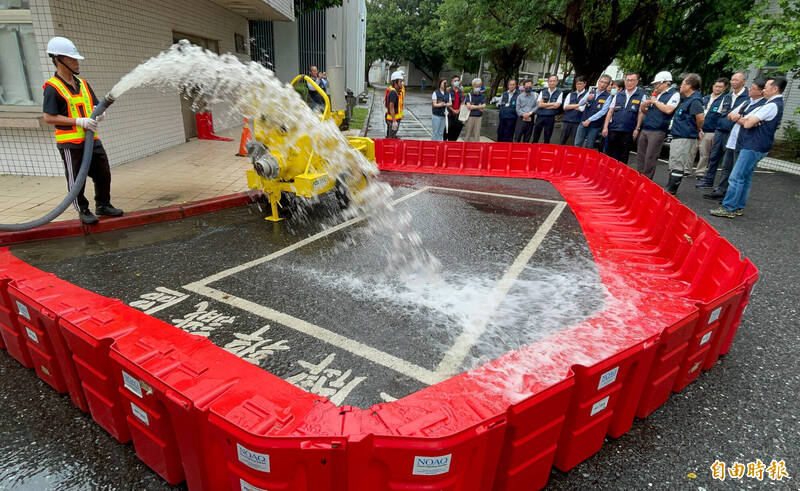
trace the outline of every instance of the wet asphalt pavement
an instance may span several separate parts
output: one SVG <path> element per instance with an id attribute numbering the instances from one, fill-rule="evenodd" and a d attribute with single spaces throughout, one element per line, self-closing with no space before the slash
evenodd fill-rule
<path id="1" fill-rule="evenodd" d="M 761 269 L 761 277 L 730 354 L 645 420 L 637 420 L 629 433 L 604 445 L 600 452 L 568 473 L 553 471 L 549 485 L 551 489 L 688 489 L 725 487 L 744 488 L 788 484 L 750 478 L 722 483 L 712 480 L 709 467 L 716 459 L 731 464 L 784 459 L 791 477 L 800 469 L 800 426 L 798 420 L 800 369 L 796 353 L 798 335 L 797 286 L 800 276 L 797 265 L 800 176 L 758 173 L 745 216 L 732 220 L 710 218 L 710 222 Z M 296 376 L 310 366 L 338 369 L 351 389 L 343 403 L 362 407 L 418 390 L 424 383 L 309 336 L 265 320 L 263 316 L 183 290 L 182 286 L 281 249 L 320 230 L 319 226 L 289 221 L 275 225 L 262 221 L 257 209 L 238 208 L 193 219 L 110 233 L 14 247 L 14 253 L 43 269 L 105 295 L 118 298 L 188 330 L 206 335 L 223 348 L 243 335 L 260 335 L 272 349 L 256 363 L 284 378 Z M 383 266 L 374 239 L 356 225 L 284 256 L 232 274 L 209 285 L 252 304 L 265 305 L 330 329 L 431 370 L 451 339 L 441 323 L 452 322 L 445 311 L 408 309 L 408 304 L 392 302 L 381 291 L 393 292 L 391 281 L 381 283 L 370 275 Z M 91 420 L 5 353 L 0 354 L 0 489 L 170 489 L 137 458 L 131 445 L 118 444 Z M 497 199 L 455 191 L 430 190 L 404 201 L 428 247 L 444 262 L 445 271 L 497 280 L 554 206 L 544 202 Z M 549 184 L 537 181 L 387 174 L 399 196 L 428 185 L 558 200 L 559 196 Z M 530 262 L 555 268 L 589 258 L 577 222 L 567 208 Z M 592 286 L 592 268 L 586 268 L 587 285 L 573 292 L 579 308 L 555 321 L 567 326 L 599 307 L 599 286 Z M 687 179 L 678 197 L 704 217 L 713 203 L 704 200 Z M 462 369 L 499 353 L 473 349 Z M 526 339 L 527 330 L 514 336 L 520 344 L 547 333 L 545 329 Z M 165 290 L 180 301 L 164 307 Z M 497 342 L 491 325 L 484 344 Z M 666 180 L 665 166 L 659 165 L 658 182 Z M 375 294 L 364 294 L 365 280 Z M 208 322 L 193 322 L 204 314 Z"/>

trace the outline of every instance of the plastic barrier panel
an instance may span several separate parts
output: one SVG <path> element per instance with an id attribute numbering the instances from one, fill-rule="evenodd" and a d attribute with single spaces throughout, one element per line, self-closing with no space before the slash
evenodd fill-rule
<path id="1" fill-rule="evenodd" d="M 670 391 L 682 389 L 729 350 L 759 272 L 703 220 L 636 171 L 593 150 L 553 145 L 377 140 L 375 155 L 382 170 L 482 176 L 547 179 L 557 188 L 580 223 L 607 292 L 608 307 L 587 320 L 396 401 L 364 409 L 336 406 L 327 399 L 301 390 L 208 342 L 113 300 L 94 295 L 29 266 L 0 248 L 0 346 L 57 390 L 67 393 L 119 442 L 132 441 L 138 457 L 171 484 L 185 480 L 191 490 L 242 489 L 353 490 L 394 489 L 500 490 L 539 489 L 545 485 L 553 465 L 566 471 L 599 451 L 606 436 L 618 437 L 629 430 L 635 417 L 645 417 L 668 400 Z M 162 209 L 162 218 L 206 212 L 214 206 Z M 513 379 L 513 391 L 487 382 L 500 375 Z"/>

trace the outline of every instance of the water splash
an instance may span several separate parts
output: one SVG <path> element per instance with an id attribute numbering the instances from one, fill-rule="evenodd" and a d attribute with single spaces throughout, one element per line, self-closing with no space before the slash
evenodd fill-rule
<path id="1" fill-rule="evenodd" d="M 410 214 L 396 209 L 392 203 L 392 187 L 373 178 L 379 173 L 377 166 L 352 147 L 332 120 L 320 121 L 319 114 L 311 110 L 291 86 L 280 81 L 272 71 L 255 62 L 244 63 L 231 54 L 219 55 L 182 40 L 169 49 L 143 63 L 122 78 L 108 93 L 114 100 L 135 87 L 149 87 L 171 92 L 176 90 L 192 99 L 195 111 L 217 104 L 229 104 L 231 115 L 260 121 L 268 127 L 282 128 L 285 132 L 285 141 L 271 144 L 270 149 L 287 157 L 300 139 L 308 135 L 312 149 L 316 154 L 324 156 L 329 174 L 343 178 L 345 184 L 351 188 L 365 175 L 368 180 L 367 187 L 358 193 L 358 197 L 344 213 L 344 219 L 367 215 L 370 228 L 388 240 L 384 248 L 389 268 L 402 274 L 425 272 L 436 275 L 440 264 L 422 245 L 418 235 L 411 225 Z"/>

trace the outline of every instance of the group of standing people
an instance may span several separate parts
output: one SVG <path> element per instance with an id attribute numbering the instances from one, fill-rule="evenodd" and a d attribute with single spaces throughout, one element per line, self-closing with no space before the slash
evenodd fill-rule
<path id="1" fill-rule="evenodd" d="M 639 85 L 640 81 L 638 73 L 628 73 L 623 80 L 615 81 L 608 75 L 601 75 L 595 87 L 588 87 L 584 77 L 576 77 L 574 90 L 566 93 L 558 88 L 558 76 L 548 77 L 548 87 L 538 93 L 533 90 L 532 81 L 526 80 L 519 88 L 516 80 L 510 80 L 498 103 L 499 113 L 497 142 L 550 142 L 557 115 L 563 111 L 562 129 L 559 143 L 594 149 L 598 136 L 602 136 L 600 151 L 626 164 L 634 144 L 637 151 L 637 170 L 652 180 L 661 150 L 668 133 L 672 136 L 669 148 L 669 176 L 663 188 L 675 196 L 685 176 L 694 175 L 699 182 L 695 186 L 699 189 L 714 189 L 702 197 L 720 201 L 720 207 L 710 211 L 712 215 L 730 218 L 742 215 L 756 164 L 770 149 L 783 113 L 782 94 L 788 81 L 783 77 L 757 78 L 746 88 L 746 73 L 737 71 L 730 79 L 720 78 L 715 81 L 710 94 L 703 96 L 701 92 L 702 77 L 694 73 L 685 74 L 676 89 L 670 72 L 662 71 L 652 81 L 653 91 L 648 94 Z M 455 141 L 466 127 L 465 141 L 479 141 L 480 124 L 487 101 L 479 78 L 472 80 L 472 89 L 465 96 L 457 75 L 448 83 L 440 78 L 432 95 L 433 140 Z M 700 158 L 696 168 L 694 163 L 699 152 Z M 721 177 L 715 188 L 717 173 Z"/>
<path id="2" fill-rule="evenodd" d="M 479 141 L 482 115 L 487 103 L 481 79 L 476 77 L 472 81 L 472 89 L 465 94 L 460 83 L 460 77 L 453 76 L 448 87 L 446 79 L 439 79 L 432 95 L 432 141 L 456 141 L 465 128 L 464 141 Z"/>

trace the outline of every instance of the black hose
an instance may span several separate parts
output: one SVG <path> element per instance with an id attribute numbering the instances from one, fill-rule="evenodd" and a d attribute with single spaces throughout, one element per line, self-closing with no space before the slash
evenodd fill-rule
<path id="1" fill-rule="evenodd" d="M 76 198 L 80 191 L 83 187 L 88 174 L 92 158 L 94 141 L 94 131 L 87 129 L 85 132 L 85 139 L 83 155 L 81 166 L 70 191 L 61 203 L 51 211 L 39 219 L 23 223 L 15 224 L 0 224 L 0 231 L 22 231 L 41 226 L 50 222 L 64 212 Z M 91 116 L 94 120 L 103 113 L 115 100 L 109 95 L 101 101 L 95 108 Z"/>

